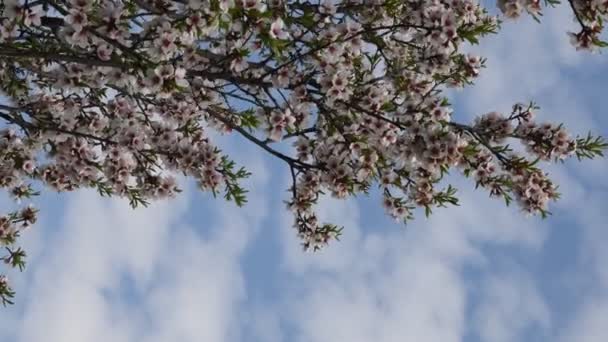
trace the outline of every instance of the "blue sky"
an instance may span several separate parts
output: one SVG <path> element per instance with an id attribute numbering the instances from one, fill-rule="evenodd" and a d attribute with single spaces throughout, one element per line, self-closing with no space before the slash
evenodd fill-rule
<path id="1" fill-rule="evenodd" d="M 132 211 L 124 201 L 101 199 L 90 191 L 65 195 L 45 194 L 38 203 L 42 210 L 39 223 L 21 240 L 30 254 L 27 272 L 10 274 L 18 293 L 16 306 L 0 309 L 0 341 L 46 342 L 115 341 L 248 341 L 280 342 L 369 341 L 523 341 L 596 342 L 608 340 L 608 287 L 607 248 L 608 160 L 578 163 L 574 160 L 548 168 L 560 184 L 563 198 L 552 206 L 553 216 L 546 220 L 524 216 L 515 208 L 505 208 L 501 202 L 488 200 L 485 192 L 473 191 L 470 183 L 454 174 L 453 183 L 459 185 L 462 206 L 438 211 L 428 220 L 421 216 L 404 228 L 386 217 L 376 197 L 341 202 L 325 198 L 321 206 L 321 215 L 346 227 L 342 241 L 315 255 L 301 252 L 283 203 L 289 170 L 239 139 L 223 139 L 225 149 L 255 174 L 248 182 L 249 203 L 243 210 L 190 188 L 175 201 L 156 203 L 148 209 Z M 476 86 L 452 94 L 458 117 L 465 120 L 492 110 L 508 111 L 513 103 L 535 100 L 542 108 L 537 119 L 564 122 L 572 132 L 584 134 L 589 130 L 608 136 L 608 120 L 603 107 L 608 72 L 604 56 L 575 52 L 564 31 L 577 28 L 564 7 L 547 12 L 540 26 L 527 17 L 516 23 L 505 23 L 502 33 L 473 48 L 489 59 Z"/>

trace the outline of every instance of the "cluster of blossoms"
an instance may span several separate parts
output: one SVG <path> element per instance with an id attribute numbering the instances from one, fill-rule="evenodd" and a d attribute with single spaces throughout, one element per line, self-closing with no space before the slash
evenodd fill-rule
<path id="1" fill-rule="evenodd" d="M 31 206 L 27 206 L 19 210 L 0 216 L 0 246 L 5 250 L 7 254 L 0 257 L 0 261 L 9 266 L 15 268 L 23 269 L 25 265 L 25 251 L 19 247 L 14 247 L 17 239 L 25 229 L 29 227 L 37 221 L 37 210 Z M 13 303 L 14 292 L 10 287 L 8 283 L 8 278 L 4 275 L 0 275 L 0 302 L 4 305 Z M 34 195 L 31 188 L 23 186 L 15 186 L 12 190 L 12 194 L 15 198 L 28 197 Z"/>
<path id="2" fill-rule="evenodd" d="M 603 30 L 603 23 L 608 17 L 608 2 L 604 0 L 567 0 L 576 20 L 580 26 L 580 31 L 576 32 L 567 32 L 570 38 L 570 42 L 575 46 L 577 50 L 586 50 L 595 51 L 600 48 L 608 46 L 608 42 L 602 41 L 600 37 Z M 542 13 L 542 3 L 553 7 L 561 2 L 558 0 L 546 0 L 541 2 L 541 0 L 497 0 L 497 6 L 506 17 L 513 19 L 519 18 L 524 11 L 531 15 L 537 20 Z"/>
<path id="3" fill-rule="evenodd" d="M 320 0 L 45 0 L 39 1 L 5 0 L 0 8 L 0 117 L 4 124 L 0 137 L 0 186 L 17 198 L 30 197 L 43 185 L 60 192 L 94 187 L 101 195 L 126 197 L 134 207 L 154 199 L 172 197 L 181 191 L 174 175 L 181 174 L 196 180 L 200 188 L 242 205 L 247 199 L 239 181 L 250 174 L 215 147 L 211 132 L 239 135 L 288 165 L 293 180 L 287 205 L 294 215 L 294 225 L 306 249 L 317 250 L 340 235 L 341 227 L 320 221 L 314 207 L 324 192 L 343 199 L 379 187 L 386 212 L 399 221 L 412 218 L 417 207 L 429 214 L 434 207 L 457 203 L 454 187 L 442 188 L 438 185 L 449 169 L 457 168 L 495 196 L 516 200 L 525 212 L 546 214 L 548 201 L 559 196 L 548 176 L 536 166 L 535 160 L 555 161 L 571 156 L 595 157 L 607 146 L 599 137 L 572 138 L 561 126 L 534 122 L 534 106 L 515 105 L 510 115 L 490 112 L 469 125 L 456 122 L 450 104 L 442 94 L 444 87 L 462 87 L 474 82 L 485 62 L 482 57 L 463 53 L 461 46 L 497 30 L 499 21 L 473 0 Z M 3 244 L 12 245 L 21 228 L 35 222 L 35 210 L 28 207 L 2 219 Z M 507 17 L 516 17 L 524 9 L 538 15 L 538 1 L 499 1 L 499 7 Z M 606 13 L 597 5 L 572 4 L 585 32 L 594 25 L 590 17 Z M 3 259 L 11 265 L 21 265 L 23 253 L 19 248 Z M 4 278 L 0 278 L 0 295 L 5 299 L 12 293 Z M 294 154 L 279 152 L 278 143 L 294 146 Z M 518 141 L 525 147 L 518 153 L 504 144 Z"/>

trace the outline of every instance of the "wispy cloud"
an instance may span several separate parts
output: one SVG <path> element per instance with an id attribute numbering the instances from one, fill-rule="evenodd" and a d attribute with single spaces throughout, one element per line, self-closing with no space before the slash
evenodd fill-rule
<path id="1" fill-rule="evenodd" d="M 209 211 L 207 216 L 193 217 L 185 214 L 197 210 L 190 202 L 192 194 L 188 191 L 175 201 L 154 203 L 150 208 L 131 210 L 125 201 L 101 199 L 94 192 L 82 192 L 72 195 L 65 204 L 65 213 L 56 213 L 63 217 L 58 227 L 37 227 L 39 235 L 42 228 L 54 230 L 43 243 L 30 244 L 36 257 L 28 272 L 33 274 L 31 287 L 21 289 L 20 304 L 22 310 L 9 311 L 11 321 L 1 325 L 0 335 L 14 337 L 19 341 L 165 341 L 169 340 L 192 341 L 217 341 L 238 340 L 238 305 L 244 300 L 246 293 L 240 265 L 241 254 L 267 213 L 263 192 L 254 192 L 247 207 L 242 210 L 218 200 L 214 205 L 219 209 Z M 257 176 L 248 183 L 250 187 L 265 189 L 267 180 L 267 172 L 259 155 L 254 155 L 246 160 Z"/>

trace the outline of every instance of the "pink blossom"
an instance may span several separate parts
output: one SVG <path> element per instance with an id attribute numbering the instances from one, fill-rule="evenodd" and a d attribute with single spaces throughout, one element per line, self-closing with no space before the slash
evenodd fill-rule
<path id="1" fill-rule="evenodd" d="M 289 37 L 289 33 L 285 30 L 285 26 L 283 20 L 280 18 L 276 18 L 273 22 L 270 27 L 270 36 L 275 39 L 286 39 Z"/>

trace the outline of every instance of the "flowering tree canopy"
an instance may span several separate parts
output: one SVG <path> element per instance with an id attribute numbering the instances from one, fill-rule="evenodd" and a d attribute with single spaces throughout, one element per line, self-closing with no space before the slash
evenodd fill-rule
<path id="1" fill-rule="evenodd" d="M 574 156 L 580 159 L 598 156 L 607 145 L 601 137 L 570 135 L 561 124 L 537 122 L 535 104 L 515 104 L 509 113 L 488 112 L 470 123 L 453 121 L 451 105 L 442 92 L 448 87 L 461 87 L 471 84 L 484 65 L 484 58 L 463 52 L 465 44 L 476 44 L 481 37 L 498 31 L 501 17 L 516 18 L 525 12 L 538 19 L 544 6 L 556 6 L 557 0 L 498 0 L 499 16 L 493 16 L 473 0 L 2 0 L 0 14 L 0 185 L 17 200 L 37 195 L 39 190 L 71 191 L 94 187 L 101 195 L 126 197 L 134 207 L 152 200 L 171 197 L 180 192 L 175 176 L 182 174 L 195 180 L 200 188 L 242 205 L 247 201 L 240 180 L 250 175 L 214 145 L 211 131 L 240 136 L 285 163 L 293 181 L 286 203 L 294 218 L 294 228 L 306 249 L 316 250 L 339 236 L 342 229 L 332 223 L 320 222 L 315 213 L 315 204 L 323 192 L 342 199 L 379 187 L 386 213 L 398 220 L 409 220 L 418 207 L 428 215 L 434 207 L 457 204 L 456 190 L 442 181 L 450 170 L 457 169 L 493 196 L 516 202 L 527 213 L 546 215 L 548 202 L 558 197 L 556 186 L 538 166 Z M 568 33 L 576 49 L 594 50 L 607 44 L 600 40 L 603 19 L 608 13 L 607 0 L 570 0 L 568 4 L 581 31 Z M 21 231 L 35 222 L 37 211 L 30 206 L 0 217 L 0 243 L 8 253 L 1 258 L 9 266 L 23 268 L 25 252 L 14 245 Z M 0 299 L 9 304 L 14 294 L 5 276 L 0 276 Z M 283 153 L 276 147 L 283 143 L 293 145 L 292 153 Z"/>

